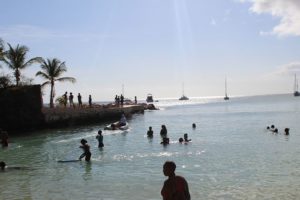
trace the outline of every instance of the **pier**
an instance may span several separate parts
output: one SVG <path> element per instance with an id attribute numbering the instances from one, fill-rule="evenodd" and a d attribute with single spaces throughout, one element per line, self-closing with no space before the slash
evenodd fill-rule
<path id="1" fill-rule="evenodd" d="M 69 107 L 63 108 L 65 107 L 55 108 L 42 108 L 42 112 L 44 116 L 44 123 L 45 121 L 44 127 L 50 128 L 57 127 L 64 127 L 76 125 L 85 125 L 83 124 L 106 122 L 110 120 L 116 120 L 120 119 L 122 113 L 125 113 L 126 117 L 136 113 L 143 113 L 145 108 L 143 104 L 137 104 L 135 105 L 113 106 L 106 106 L 96 105 L 92 107 L 76 108 Z"/>

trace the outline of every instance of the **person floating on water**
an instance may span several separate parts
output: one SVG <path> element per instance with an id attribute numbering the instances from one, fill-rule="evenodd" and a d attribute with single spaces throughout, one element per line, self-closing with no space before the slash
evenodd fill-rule
<path id="1" fill-rule="evenodd" d="M 165 181 L 161 191 L 161 194 L 163 198 L 163 200 L 171 200 L 175 199 L 182 200 L 190 200 L 191 198 L 190 196 L 188 184 L 184 177 L 178 176 L 177 177 L 175 173 L 176 165 L 173 161 L 166 161 L 164 165 L 163 166 L 163 172 L 165 176 L 168 176 L 168 179 Z"/>
<path id="2" fill-rule="evenodd" d="M 167 129 L 165 125 L 162 125 L 161 128 L 160 134 L 162 138 L 168 137 L 167 136 Z"/>
<path id="3" fill-rule="evenodd" d="M 85 157 L 85 161 L 90 161 L 91 156 L 90 147 L 87 143 L 87 140 L 83 139 L 81 141 L 82 146 L 81 144 L 80 148 L 82 148 L 84 152 L 82 153 L 84 154 L 80 155 L 79 160 L 80 160 L 84 157 Z"/>
<path id="4" fill-rule="evenodd" d="M 194 129 L 196 128 L 196 124 L 194 122 L 192 125 L 193 130 Z"/>
<path id="5" fill-rule="evenodd" d="M 12 170 L 22 170 L 31 169 L 27 167 L 15 167 L 17 166 L 13 167 L 8 167 L 4 161 L 0 161 L 0 169 L 1 171 Z"/>
<path id="6" fill-rule="evenodd" d="M 148 131 L 147 132 L 147 136 L 149 137 L 153 137 L 153 131 L 151 126 L 150 126 Z"/>
<path id="7" fill-rule="evenodd" d="M 191 141 L 191 139 L 188 139 L 188 134 L 186 132 L 184 135 L 184 141 L 187 142 Z"/>
<path id="8" fill-rule="evenodd" d="M 182 143 L 184 141 L 183 138 L 179 138 L 179 143 Z"/>
<path id="9" fill-rule="evenodd" d="M 96 138 L 98 141 L 98 147 L 100 148 L 104 147 L 103 141 L 103 137 L 102 132 L 100 129 L 98 132 L 98 136 L 97 134 Z"/>
<path id="10" fill-rule="evenodd" d="M 289 128 L 285 128 L 284 132 L 285 130 L 285 135 L 289 135 L 289 131 L 290 129 Z"/>
<path id="11" fill-rule="evenodd" d="M 165 137 L 161 139 L 163 140 L 162 141 L 161 144 L 166 145 L 170 144 L 169 143 L 169 138 Z"/>
<path id="12" fill-rule="evenodd" d="M 0 130 L 1 143 L 2 147 L 8 147 L 8 133 L 5 131 Z"/>

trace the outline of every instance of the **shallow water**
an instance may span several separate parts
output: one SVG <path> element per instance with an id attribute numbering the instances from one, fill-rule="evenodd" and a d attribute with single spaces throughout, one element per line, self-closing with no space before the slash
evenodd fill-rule
<path id="1" fill-rule="evenodd" d="M 63 129 L 47 130 L 31 133 L 27 137 L 10 137 L 11 142 L 9 148 L 0 150 L 0 160 L 5 160 L 9 166 L 28 166 L 31 170 L 13 170 L 0 173 L 0 199 L 120 199 L 124 200 L 161 199 L 160 190 L 165 179 L 162 173 L 162 165 L 167 160 L 174 160 L 177 165 L 177 174 L 184 176 L 189 183 L 192 199 L 300 199 L 300 193 L 298 189 L 300 185 L 300 135 L 298 131 L 299 127 L 300 99 L 289 95 L 273 95 L 269 96 L 243 97 L 232 98 L 226 102 L 219 98 L 196 98 L 186 102 L 180 102 L 176 100 L 161 100 L 155 104 L 162 109 L 158 111 L 147 111 L 143 114 L 134 115 L 129 119 L 130 127 L 129 131 L 104 131 L 104 142 L 105 146 L 103 150 L 98 149 L 95 137 L 98 129 L 103 129 L 106 124 L 101 124 Z M 77 159 L 82 152 L 79 148 L 81 138 L 86 138 L 91 146 L 92 156 L 92 163 L 80 162 L 58 163 L 57 160 Z M 166 124 L 171 144 L 165 147 L 159 144 L 161 140 L 159 134 L 161 124 Z M 183 133 L 188 133 L 193 142 L 186 145 L 177 143 L 179 137 L 183 137 Z M 264 128 L 272 124 L 279 128 L 279 134 L 275 135 L 269 132 Z M 153 126 L 154 138 L 150 141 L 146 136 L 146 132 L 149 126 Z M 284 136 L 283 131 L 285 127 L 290 127 L 290 136 Z M 197 128 L 192 130 L 192 123 L 197 123 Z"/>

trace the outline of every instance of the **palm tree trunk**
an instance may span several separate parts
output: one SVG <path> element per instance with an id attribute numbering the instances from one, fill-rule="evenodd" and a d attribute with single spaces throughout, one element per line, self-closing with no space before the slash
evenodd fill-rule
<path id="1" fill-rule="evenodd" d="M 50 108 L 53 108 L 54 107 L 53 98 L 54 98 L 53 95 L 54 82 L 52 80 L 51 85 L 50 98 Z"/>
<path id="2" fill-rule="evenodd" d="M 16 69 L 15 74 L 16 82 L 16 86 L 18 86 L 19 85 L 20 75 L 19 69 Z"/>

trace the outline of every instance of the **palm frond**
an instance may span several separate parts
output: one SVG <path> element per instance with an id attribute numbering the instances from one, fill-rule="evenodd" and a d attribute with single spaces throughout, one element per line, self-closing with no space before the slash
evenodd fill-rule
<path id="1" fill-rule="evenodd" d="M 59 78 L 55 80 L 61 82 L 66 82 L 67 81 L 73 83 L 77 82 L 76 81 L 76 79 L 72 77 L 61 77 L 63 78 Z"/>

